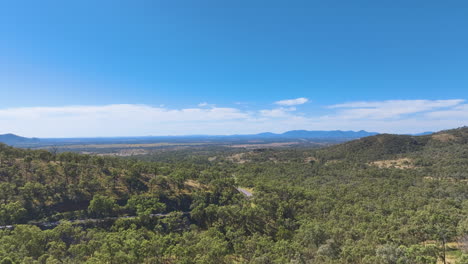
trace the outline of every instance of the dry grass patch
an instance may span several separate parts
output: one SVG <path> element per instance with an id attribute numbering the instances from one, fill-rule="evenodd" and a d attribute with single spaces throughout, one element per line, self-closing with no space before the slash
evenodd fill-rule
<path id="1" fill-rule="evenodd" d="M 202 184 L 197 181 L 190 179 L 186 181 L 185 182 L 184 184 L 188 187 L 195 189 L 203 189 L 207 188 L 207 186 L 203 184 Z"/>
<path id="2" fill-rule="evenodd" d="M 137 155 L 144 155 L 149 153 L 150 152 L 144 149 L 122 149 L 115 153 L 100 153 L 96 155 L 101 156 L 116 156 L 125 157 Z M 92 152 L 80 152 L 83 154 L 95 154 Z"/>
<path id="3" fill-rule="evenodd" d="M 184 143 L 177 143 L 163 142 L 158 143 L 136 143 L 134 144 L 130 143 L 100 144 L 78 144 L 58 146 L 58 149 L 76 149 L 93 148 L 97 149 L 110 148 L 151 148 L 155 147 L 178 146 L 191 146 L 210 145 L 210 143 L 206 142 Z M 52 147 L 46 147 L 43 149 L 49 149 Z"/>
<path id="4" fill-rule="evenodd" d="M 441 134 L 436 134 L 432 135 L 432 139 L 437 140 L 443 142 L 448 142 L 456 139 L 456 137 L 455 136 L 450 134 L 443 133 Z"/>
<path id="5" fill-rule="evenodd" d="M 317 158 L 310 156 L 312 157 L 307 157 L 304 159 L 304 163 L 306 163 L 317 162 L 318 160 Z"/>
<path id="6" fill-rule="evenodd" d="M 284 147 L 300 144 L 300 142 L 278 142 L 274 143 L 256 144 L 245 144 L 227 145 L 228 146 L 234 148 L 265 148 Z"/>
<path id="7" fill-rule="evenodd" d="M 329 160 L 325 162 L 325 165 L 332 165 L 340 162 L 343 160 L 336 159 L 332 159 L 334 160 Z"/>
<path id="8" fill-rule="evenodd" d="M 231 161 L 232 162 L 241 164 L 251 161 L 249 160 L 244 158 L 244 157 L 246 153 L 239 153 L 237 154 L 232 155 L 228 157 L 227 156 L 227 160 Z"/>
<path id="9" fill-rule="evenodd" d="M 468 179 L 458 179 L 451 177 L 438 177 L 426 176 L 422 178 L 426 179 L 424 180 L 436 181 L 434 180 L 441 181 L 458 182 L 464 183 L 468 183 Z"/>
<path id="10" fill-rule="evenodd" d="M 406 169 L 410 169 L 415 168 L 414 163 L 411 159 L 407 158 L 402 158 L 400 159 L 388 160 L 384 160 L 371 162 L 368 164 L 382 168 L 391 168 Z"/>

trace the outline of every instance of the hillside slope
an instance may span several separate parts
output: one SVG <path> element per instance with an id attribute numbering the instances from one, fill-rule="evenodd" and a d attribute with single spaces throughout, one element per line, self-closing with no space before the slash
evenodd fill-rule
<path id="1" fill-rule="evenodd" d="M 28 138 L 15 135 L 16 134 L 4 134 L 0 135 L 0 143 L 8 144 L 9 145 L 18 145 L 25 144 L 38 143 L 40 140 L 37 138 Z"/>
<path id="2" fill-rule="evenodd" d="M 465 148 L 468 143 L 468 127 L 463 127 L 457 129 L 447 130 L 428 135 L 416 136 L 404 135 L 382 134 L 363 138 L 356 140 L 333 146 L 318 151 L 318 156 L 326 160 L 341 159 L 364 160 L 372 161 L 397 155 L 413 153 L 422 153 L 432 151 L 437 148 L 441 150 L 448 147 L 455 148 L 461 147 Z"/>

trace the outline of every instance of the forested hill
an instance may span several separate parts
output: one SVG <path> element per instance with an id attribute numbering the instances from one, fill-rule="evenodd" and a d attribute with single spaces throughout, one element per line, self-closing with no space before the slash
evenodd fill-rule
<path id="1" fill-rule="evenodd" d="M 450 149 L 454 150 L 453 155 L 456 159 L 459 154 L 455 150 L 461 148 L 465 148 L 468 143 L 468 127 L 442 131 L 428 135 L 416 136 L 405 135 L 383 134 L 367 137 L 326 148 L 318 152 L 320 157 L 328 160 L 333 159 L 342 159 L 367 160 L 369 161 L 382 159 L 395 156 L 414 153 L 425 154 L 429 152 L 440 152 Z"/>
<path id="2" fill-rule="evenodd" d="M 103 195 L 116 201 L 126 201 L 131 198 L 146 193 L 145 198 L 163 199 L 170 206 L 158 212 L 168 212 L 174 210 L 188 210 L 190 201 L 190 194 L 194 191 L 203 189 L 200 184 L 195 185 L 188 181 L 191 175 L 195 174 L 194 165 L 181 163 L 176 165 L 145 162 L 73 153 L 69 152 L 57 154 L 42 150 L 27 150 L 8 146 L 0 143 L 0 200 L 4 201 L 4 206 L 12 206 L 17 209 L 23 206 L 22 210 L 4 209 L 0 208 L 0 224 L 23 223 L 32 220 L 46 219 L 59 220 L 65 218 L 84 217 L 88 216 L 80 214 L 76 215 L 66 213 L 72 211 L 86 209 L 95 195 Z M 105 216 L 116 215 L 120 212 L 104 213 Z M 149 213 L 155 213 L 151 209 Z"/>
<path id="3" fill-rule="evenodd" d="M 236 263 L 371 264 L 405 264 L 468 263 L 468 128 L 461 128 L 423 136 L 378 135 L 322 149 L 297 148 L 241 150 L 234 152 L 221 149 L 194 152 L 182 149 L 127 159 L 70 153 L 53 153 L 43 150 L 24 150 L 0 144 L 0 263 L 163 263 L 167 264 Z M 238 186 L 252 195 L 248 197 L 238 191 Z"/>

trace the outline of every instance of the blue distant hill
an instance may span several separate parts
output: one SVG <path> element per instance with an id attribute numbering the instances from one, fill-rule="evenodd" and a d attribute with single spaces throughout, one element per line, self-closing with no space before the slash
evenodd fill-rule
<path id="1" fill-rule="evenodd" d="M 298 130 L 289 131 L 278 135 L 279 137 L 296 138 L 358 138 L 376 135 L 379 133 L 373 132 L 368 132 L 363 130 L 359 131 L 343 131 L 339 130 L 329 131 L 316 131 Z"/>
<path id="2" fill-rule="evenodd" d="M 6 134 L 0 135 L 0 143 L 4 143 L 9 145 L 13 145 L 28 144 L 37 143 L 41 141 L 37 138 L 28 138 L 15 135 L 10 133 L 11 134 Z"/>
<path id="3" fill-rule="evenodd" d="M 432 132 L 428 131 L 426 132 L 419 133 L 415 134 L 412 135 L 416 136 L 421 136 L 434 134 L 436 132 Z"/>

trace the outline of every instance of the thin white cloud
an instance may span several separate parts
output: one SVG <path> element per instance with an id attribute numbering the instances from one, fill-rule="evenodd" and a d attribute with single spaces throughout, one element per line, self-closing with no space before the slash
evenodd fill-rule
<path id="1" fill-rule="evenodd" d="M 444 108 L 456 106 L 465 101 L 461 99 L 457 99 L 453 100 L 391 100 L 385 101 L 363 102 L 354 102 L 332 105 L 328 108 L 335 109 L 340 109 L 337 114 L 343 118 L 352 119 L 377 119 L 398 118 L 403 115 L 419 113 Z"/>
<path id="2" fill-rule="evenodd" d="M 206 108 L 171 109 L 141 105 L 120 104 L 118 105 L 94 106 L 37 107 L 13 108 L 0 110 L 0 133 L 7 132 L 12 132 L 28 136 L 49 137 L 90 136 L 158 135 L 173 134 L 194 134 L 194 131 L 185 128 L 191 123 L 198 123 L 202 129 L 209 130 L 209 123 L 237 120 L 246 120 L 250 118 L 250 114 L 234 108 L 224 108 L 220 107 Z M 195 132 L 199 133 L 200 129 Z"/>
<path id="3" fill-rule="evenodd" d="M 427 113 L 427 117 L 437 119 L 468 119 L 468 104 L 462 104 L 450 109 L 438 111 Z"/>
<path id="4" fill-rule="evenodd" d="M 289 106 L 300 105 L 305 103 L 309 101 L 307 100 L 309 99 L 302 97 L 301 98 L 291 99 L 276 101 L 275 104 L 283 106 Z"/>
<path id="5" fill-rule="evenodd" d="M 222 108 L 220 107 L 207 109 L 197 108 L 189 108 L 177 110 L 143 105 L 120 104 L 116 105 L 96 106 L 76 106 L 54 107 L 37 107 L 15 108 L 0 110 L 0 118 L 26 118 L 30 119 L 37 118 L 73 118 L 80 117 L 93 119 L 110 118 L 118 118 L 125 119 L 130 117 L 133 118 L 140 116 L 136 119 L 149 118 L 157 119 L 157 121 L 199 121 L 208 120 L 212 121 L 230 119 L 246 118 L 248 115 L 234 108 Z"/>
<path id="6" fill-rule="evenodd" d="M 281 117 L 289 117 L 292 115 L 288 112 L 296 111 L 296 108 L 294 107 L 287 107 L 289 108 L 279 107 L 281 108 L 262 110 L 260 110 L 260 115 L 264 117 L 280 118 Z"/>
<path id="7" fill-rule="evenodd" d="M 408 100 L 369 102 L 355 102 L 333 105 L 325 107 L 326 112 L 318 115 L 311 112 L 305 113 L 297 111 L 295 107 L 279 107 L 271 109 L 255 110 L 227 107 L 202 107 L 174 109 L 144 105 L 123 104 L 95 106 L 32 107 L 0 109 L 0 134 L 7 133 L 13 133 L 25 136 L 44 137 L 85 137 L 108 136 L 179 135 L 202 134 L 247 134 L 267 131 L 280 132 L 297 129 L 318 130 L 362 130 L 395 133 L 412 133 L 426 131 L 432 131 L 468 125 L 468 104 L 464 104 L 462 99 L 454 100 Z"/>
<path id="8" fill-rule="evenodd" d="M 450 100 L 396 100 L 374 101 L 366 101 L 350 102 L 341 104 L 337 104 L 329 106 L 329 108 L 361 108 L 372 107 L 370 108 L 380 107 L 383 105 L 392 105 L 399 106 L 411 104 L 421 105 L 425 106 L 434 107 L 445 107 L 459 104 L 465 101 L 464 99 L 454 99 Z"/>
<path id="9" fill-rule="evenodd" d="M 199 103 L 198 106 L 200 107 L 204 107 L 208 106 L 208 103 L 206 102 L 201 102 L 203 103 Z"/>

